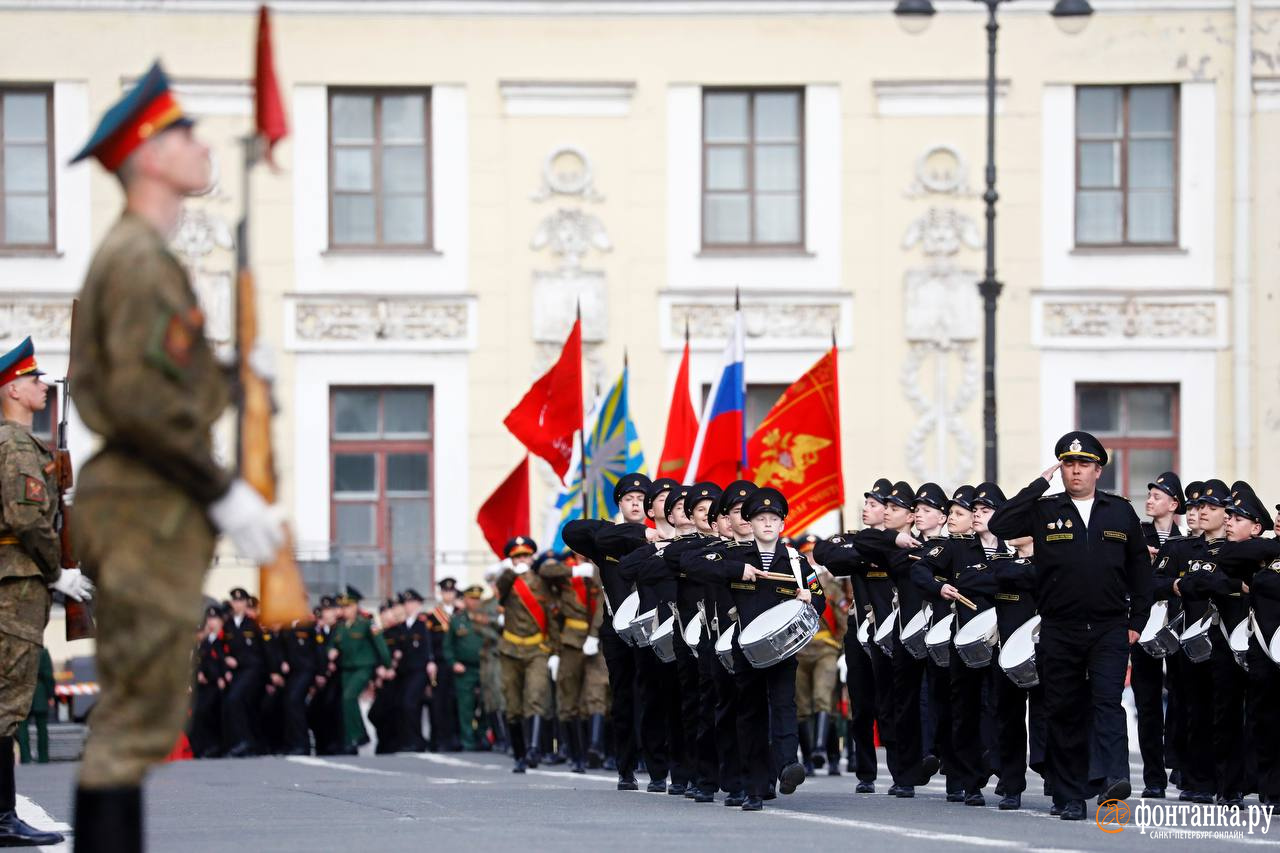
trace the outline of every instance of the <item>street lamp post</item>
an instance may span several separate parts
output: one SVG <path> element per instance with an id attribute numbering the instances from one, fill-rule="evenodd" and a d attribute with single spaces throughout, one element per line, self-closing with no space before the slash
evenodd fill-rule
<path id="1" fill-rule="evenodd" d="M 996 315 L 998 299 L 1004 285 L 996 278 L 995 255 L 995 233 L 996 203 L 995 126 L 997 83 L 996 68 L 998 23 L 997 14 L 999 6 L 1011 0 L 974 0 L 987 8 L 986 147 L 985 190 L 984 194 L 986 229 L 984 277 L 977 285 L 984 307 L 984 372 L 983 376 L 984 480 L 998 483 L 998 468 L 995 370 L 996 354 Z M 1093 11 L 1088 0 L 1057 0 L 1050 14 L 1066 33 L 1079 33 Z M 909 32 L 922 32 L 935 12 L 931 0 L 898 0 L 894 12 Z"/>

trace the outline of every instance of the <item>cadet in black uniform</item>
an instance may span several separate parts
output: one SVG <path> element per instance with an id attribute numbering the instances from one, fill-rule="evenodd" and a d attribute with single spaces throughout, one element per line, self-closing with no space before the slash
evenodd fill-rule
<path id="1" fill-rule="evenodd" d="M 1046 709 L 1049 716 L 1047 759 L 1054 773 L 1055 794 L 1063 803 L 1062 820 L 1084 820 L 1084 800 L 1089 794 L 1090 720 L 1100 749 L 1104 755 L 1127 754 L 1125 714 L 1121 702 L 1130 643 L 1135 642 L 1148 617 L 1151 592 L 1150 558 L 1136 513 L 1126 500 L 1095 488 L 1109 457 L 1099 441 L 1087 432 L 1075 431 L 1061 437 L 1054 450 L 1058 461 L 990 518 L 989 530 L 1005 540 L 1032 535 L 1040 581 L 1038 602 L 1042 618 L 1038 656 L 1043 654 Z M 1106 799 L 1124 799 L 1131 791 L 1127 779 L 1107 779 L 1102 793 Z M 1053 473 L 1061 469 L 1066 492 L 1045 497 Z"/>
<path id="2" fill-rule="evenodd" d="M 401 655 L 397 670 L 397 678 L 400 682 L 398 701 L 398 733 L 399 747 L 402 751 L 423 752 L 427 747 L 427 742 L 422 733 L 422 714 L 427 687 L 435 681 L 439 671 L 432 632 L 426 615 L 422 611 L 423 597 L 416 589 L 410 588 L 403 591 L 399 597 L 405 608 L 404 634 L 399 649 Z"/>
<path id="3" fill-rule="evenodd" d="M 223 612 L 218 605 L 206 607 L 203 627 L 195 654 L 195 681 L 188 737 L 195 758 L 214 758 L 220 754 L 220 707 L 225 680 L 223 625 Z"/>
<path id="4" fill-rule="evenodd" d="M 285 645 L 285 658 L 289 666 L 282 698 L 284 718 L 284 754 L 289 755 L 306 755 L 310 753 L 310 743 L 307 720 L 309 699 L 317 689 L 316 677 L 325 672 L 327 662 L 326 649 L 320 638 L 316 621 L 296 622 L 292 627 L 281 632 Z"/>
<path id="5" fill-rule="evenodd" d="M 334 632 L 340 613 L 335 596 L 321 596 L 316 631 L 317 653 L 320 659 L 316 680 L 316 690 L 308 710 L 308 720 L 313 733 L 318 755 L 333 755 L 342 754 L 346 751 L 341 699 L 342 695 L 341 674 L 335 661 L 331 660 L 329 653 L 333 646 Z"/>
<path id="6" fill-rule="evenodd" d="M 237 587 L 230 592 L 232 614 L 223 627 L 227 645 L 225 664 L 228 670 L 227 684 L 222 703 L 222 728 L 223 754 L 227 757 L 243 757 L 258 754 L 254 736 L 254 728 L 263 694 L 267 671 L 262 633 L 256 621 L 247 614 L 250 596 L 245 589 Z"/>
<path id="7" fill-rule="evenodd" d="M 1248 583 L 1254 622 L 1254 635 L 1248 651 L 1249 713 L 1252 720 L 1250 748 L 1257 758 L 1257 787 L 1260 802 L 1266 804 L 1280 804 L 1280 728 L 1275 725 L 1274 717 L 1275 709 L 1280 706 L 1280 670 L 1267 650 L 1280 628 L 1280 539 L 1258 539 L 1250 540 L 1248 545 L 1269 548 L 1271 553 L 1264 558 Z"/>
<path id="8" fill-rule="evenodd" d="M 375 697 L 368 713 L 370 723 L 374 726 L 377 737 L 376 754 L 391 754 L 399 751 L 399 678 L 379 678 L 376 683 Z M 407 633 L 404 623 L 404 606 L 394 597 L 383 600 L 379 609 L 379 625 L 392 660 L 392 670 L 403 655 L 403 645 Z"/>
<path id="9" fill-rule="evenodd" d="M 1186 657 L 1179 652 L 1164 657 L 1166 686 L 1165 727 L 1165 766 L 1170 769 L 1168 781 L 1185 792 L 1185 781 L 1182 777 L 1182 769 L 1186 759 L 1187 715 L 1187 697 L 1183 670 Z M 1162 544 L 1153 560 L 1153 599 L 1167 601 L 1167 617 L 1170 623 L 1184 616 L 1181 599 L 1172 593 L 1172 582 L 1177 574 L 1168 572 L 1167 548 L 1185 549 L 1190 541 L 1202 543 L 1198 504 L 1205 483 L 1194 481 L 1184 487 L 1184 521 L 1187 532 L 1185 536 L 1171 536 Z"/>

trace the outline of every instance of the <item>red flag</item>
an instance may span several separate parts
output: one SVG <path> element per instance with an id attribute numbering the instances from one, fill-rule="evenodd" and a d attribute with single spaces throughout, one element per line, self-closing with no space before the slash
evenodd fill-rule
<path id="1" fill-rule="evenodd" d="M 656 477 L 668 477 L 683 483 L 698 431 L 698 420 L 691 401 L 689 383 L 690 345 L 686 335 L 683 354 L 676 378 L 667 426 L 666 435 Z"/>
<path id="2" fill-rule="evenodd" d="M 574 434 L 583 427 L 581 316 L 575 322 L 558 360 L 531 388 L 504 420 L 504 426 L 532 452 L 547 461 L 562 480 L 570 465 L 574 442 Z"/>
<path id="3" fill-rule="evenodd" d="M 748 477 L 759 485 L 777 488 L 786 496 L 789 506 L 787 528 L 799 533 L 824 514 L 843 505 L 844 493 L 841 462 L 837 367 L 837 352 L 834 347 L 804 375 L 786 390 L 748 442 Z"/>
<path id="4" fill-rule="evenodd" d="M 277 142 L 286 136 L 288 131 L 284 108 L 275 74 L 271 38 L 269 12 L 264 4 L 259 11 L 256 51 L 255 86 L 255 111 L 256 131 L 266 142 L 266 159 L 273 167 L 272 150 Z"/>
<path id="5" fill-rule="evenodd" d="M 527 453 L 517 466 L 481 506 L 477 515 L 477 521 L 487 542 L 500 558 L 506 543 L 516 535 L 529 535 L 530 519 L 530 501 L 529 458 Z"/>

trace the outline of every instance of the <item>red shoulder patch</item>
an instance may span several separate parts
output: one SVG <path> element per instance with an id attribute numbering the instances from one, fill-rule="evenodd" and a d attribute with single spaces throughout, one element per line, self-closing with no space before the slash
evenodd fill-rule
<path id="1" fill-rule="evenodd" d="M 43 480 L 27 475 L 25 476 L 24 495 L 24 500 L 31 503 L 43 504 L 46 500 L 46 486 Z"/>
<path id="2" fill-rule="evenodd" d="M 195 337 L 193 329 L 183 317 L 175 313 L 170 317 L 165 332 L 163 342 L 163 349 L 167 357 L 178 367 L 184 369 L 189 367 L 191 359 L 191 350 Z"/>

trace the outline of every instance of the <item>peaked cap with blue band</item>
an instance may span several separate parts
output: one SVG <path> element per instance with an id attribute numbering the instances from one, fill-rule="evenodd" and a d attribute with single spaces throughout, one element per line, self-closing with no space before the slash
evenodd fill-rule
<path id="1" fill-rule="evenodd" d="M 158 60 L 129 92 L 104 114 L 91 138 L 70 162 L 75 163 L 92 156 L 97 158 L 107 170 L 115 172 L 135 149 L 161 131 L 176 126 L 190 126 L 195 122 L 185 115 L 172 93 L 169 80 Z"/>

